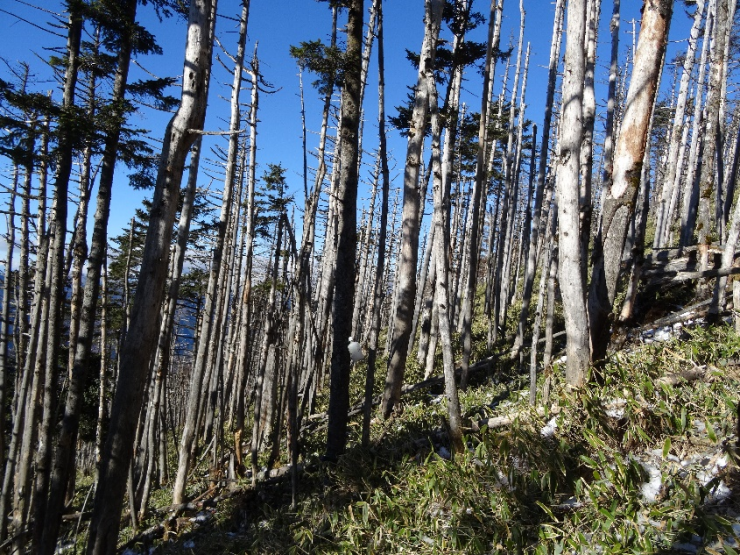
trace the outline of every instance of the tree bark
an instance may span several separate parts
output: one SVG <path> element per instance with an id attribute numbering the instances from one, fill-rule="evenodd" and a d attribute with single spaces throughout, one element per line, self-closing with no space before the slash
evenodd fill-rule
<path id="1" fill-rule="evenodd" d="M 610 334 L 610 318 L 618 281 L 627 228 L 634 212 L 648 137 L 648 132 L 665 51 L 673 6 L 672 0 L 645 0 L 642 23 L 621 131 L 616 145 L 613 173 L 605 188 L 600 231 L 595 241 L 593 270 L 589 294 L 589 316 L 594 360 L 600 360 L 605 356 Z"/>
<path id="2" fill-rule="evenodd" d="M 395 405 L 399 402 L 404 375 L 414 308 L 413 304 L 416 290 L 420 211 L 420 167 L 422 163 L 422 146 L 429 107 L 425 80 L 434 70 L 435 52 L 440 29 L 443 4 L 442 0 L 425 0 L 425 32 L 421 50 L 419 70 L 408 142 L 404 178 L 404 190 L 402 220 L 401 250 L 400 259 L 397 265 L 398 285 L 395 296 L 397 305 L 396 307 L 386 380 L 381 409 L 384 418 L 389 418 Z M 346 345 L 341 346 L 346 352 Z"/>
<path id="3" fill-rule="evenodd" d="M 349 402 L 350 354 L 347 348 L 351 331 L 355 283 L 355 262 L 357 237 L 356 222 L 356 209 L 358 182 L 359 138 L 360 114 L 361 110 L 363 5 L 363 0 L 353 0 L 349 3 L 346 41 L 344 80 L 341 99 L 341 121 L 339 130 L 340 152 L 340 173 L 337 191 L 338 210 L 337 227 L 338 240 L 336 254 L 336 275 L 341 275 L 343 279 L 335 280 L 332 312 L 333 332 L 326 454 L 327 458 L 334 459 L 344 452 L 347 440 L 346 436 Z"/>
<path id="4" fill-rule="evenodd" d="M 582 258 L 580 226 L 579 160 L 583 133 L 583 111 L 582 104 L 584 85 L 585 63 L 584 42 L 586 22 L 586 0 L 570 0 L 568 4 L 565 67 L 562 89 L 562 123 L 556 184 L 558 197 L 559 243 L 559 275 L 567 335 L 567 355 L 566 380 L 568 384 L 578 387 L 584 384 L 590 356 L 586 299 L 586 285 L 583 278 L 585 262 Z"/>
<path id="5" fill-rule="evenodd" d="M 120 373 L 112 408 L 109 431 L 101 463 L 100 478 L 96 493 L 87 547 L 88 555 L 112 554 L 116 551 L 120 512 L 126 483 L 125 477 L 133 454 L 133 441 L 151 357 L 156 346 L 158 314 L 160 310 L 169 260 L 173 221 L 179 198 L 180 187 L 186 156 L 204 122 L 207 103 L 206 99 L 211 62 L 213 21 L 217 0 L 193 0 L 190 4 L 188 34 L 186 48 L 181 103 L 166 130 L 152 205 L 152 209 L 129 331 L 122 347 Z"/>

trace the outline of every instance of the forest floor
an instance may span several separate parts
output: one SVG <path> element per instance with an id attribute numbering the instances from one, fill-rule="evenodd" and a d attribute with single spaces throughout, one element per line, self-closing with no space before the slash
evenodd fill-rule
<path id="1" fill-rule="evenodd" d="M 466 428 L 467 451 L 452 456 L 445 429 L 446 409 L 441 387 L 421 388 L 403 397 L 403 412 L 387 421 L 373 420 L 371 446 L 360 448 L 361 416 L 351 420 L 348 452 L 335 464 L 320 462 L 326 431 L 319 428 L 304 437 L 302 466 L 294 506 L 289 475 L 259 482 L 254 489 L 249 478 L 227 490 L 209 489 L 206 475 L 191 490 L 201 498 L 179 515 L 151 517 L 148 534 L 122 536 L 124 553 L 261 554 L 310 553 L 676 553 L 740 553 L 740 478 L 736 455 L 736 420 L 740 375 L 740 338 L 728 323 L 708 328 L 697 322 L 645 330 L 630 337 L 584 388 L 574 391 L 563 384 L 561 360 L 538 383 L 538 409 L 529 405 L 528 375 L 504 364 L 491 364 L 491 372 L 477 372 L 461 399 Z M 357 397 L 364 368 L 355 368 Z"/>

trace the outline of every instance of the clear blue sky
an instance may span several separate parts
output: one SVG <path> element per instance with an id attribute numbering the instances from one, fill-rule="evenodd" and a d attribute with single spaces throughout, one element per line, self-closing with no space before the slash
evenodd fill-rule
<path id="1" fill-rule="evenodd" d="M 331 19 L 327 4 L 311 0 L 251 0 L 247 51 L 250 56 L 257 41 L 263 77 L 278 88 L 276 94 L 262 95 L 260 105 L 258 177 L 269 163 L 279 163 L 286 167 L 289 184 L 296 194 L 297 207 L 302 209 L 302 139 L 297 69 L 288 46 L 319 38 L 328 41 Z M 423 33 L 423 0 L 385 0 L 385 10 L 387 114 L 395 114 L 394 107 L 405 101 L 409 86 L 415 82 L 417 71 L 405 60 L 405 49 L 419 51 Z M 28 61 L 38 77 L 36 86 L 40 91 L 54 88 L 40 59 L 49 57 L 48 47 L 63 47 L 64 39 L 34 27 L 45 27 L 52 16 L 15 0 L 0 0 L 0 9 L 19 15 L 30 22 L 20 21 L 4 12 L 0 13 L 4 30 L 0 56 L 10 64 L 20 60 Z M 525 44 L 531 41 L 532 49 L 527 97 L 527 117 L 540 124 L 542 118 L 554 5 L 550 1 L 526 0 Z M 142 67 L 159 76 L 177 76 L 181 73 L 185 30 L 184 21 L 174 18 L 159 23 L 150 6 L 140 6 L 139 19 L 156 37 L 164 52 L 163 56 L 144 56 L 137 60 Z M 128 186 L 125 167 L 119 167 L 113 195 L 110 234 L 115 235 L 125 226 L 143 197 L 152 193 L 134 191 Z M 228 100 L 231 75 L 215 61 L 206 129 L 223 130 L 228 124 Z M 597 102 L 603 104 L 610 39 L 608 28 L 613 3 L 604 0 L 602 10 L 597 85 Z M 366 115 L 364 147 L 369 152 L 377 145 L 375 55 L 373 58 L 365 100 Z M 320 118 L 320 106 L 317 94 L 310 86 L 311 75 L 304 76 L 310 148 L 315 147 Z M 516 43 L 519 24 L 519 3 L 514 0 L 505 0 L 501 47 Z M 152 137 L 160 139 L 169 116 L 142 109 L 135 125 L 149 129 Z M 632 42 L 628 20 L 639 17 L 640 0 L 622 0 L 622 42 L 625 47 Z M 480 108 L 480 75 L 469 69 L 463 99 L 474 112 Z M 392 129 L 389 144 L 396 163 L 394 186 L 399 187 L 406 142 Z M 222 43 L 233 52 L 238 24 L 222 17 L 217 24 L 217 33 Z M 677 6 L 672 27 L 672 37 L 680 41 L 686 37 L 688 24 L 682 9 Z M 240 1 L 220 0 L 218 13 L 235 18 L 240 14 Z M 488 15 L 488 0 L 475 0 L 474 9 Z M 59 12 L 63 9 L 60 1 L 43 2 L 45 9 Z M 486 30 L 485 25 L 473 34 L 472 39 L 484 41 Z M 6 64 L 0 64 L 0 78 L 10 79 Z M 7 184 L 9 172 L 4 164 L 0 178 Z M 203 174 L 198 182 L 205 186 L 211 180 Z M 367 188 L 361 188 L 360 203 L 364 202 Z M 681 41 L 671 47 L 674 51 L 685 47 Z M 242 102 L 248 102 L 249 91 L 242 92 Z M 501 85 L 498 81 L 493 87 L 498 91 Z M 498 79 L 503 75 L 503 68 L 499 68 Z M 363 161 L 372 163 L 367 154 Z M 621 48 L 623 61 L 626 50 Z"/>

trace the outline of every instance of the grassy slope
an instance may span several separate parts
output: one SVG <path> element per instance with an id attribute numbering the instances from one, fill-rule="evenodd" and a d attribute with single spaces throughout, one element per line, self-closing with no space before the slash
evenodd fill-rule
<path id="1" fill-rule="evenodd" d="M 730 524 L 737 522 L 738 500 L 737 466 L 733 461 L 735 411 L 740 381 L 740 338 L 728 327 L 690 330 L 684 339 L 627 348 L 607 363 L 602 379 L 580 392 L 567 391 L 560 380 L 561 369 L 555 366 L 553 391 L 544 415 L 528 408 L 517 374 L 497 385 L 492 378 L 482 378 L 460 397 L 469 422 L 504 414 L 520 415 L 510 427 L 469 433 L 467 452 L 452 461 L 445 459 L 444 402 L 438 391 L 420 391 L 404 399 L 404 415 L 373 424 L 373 446 L 365 451 L 359 447 L 359 419 L 351 426 L 350 450 L 337 465 L 314 464 L 301 475 L 298 506 L 291 510 L 289 480 L 263 484 L 201 511 L 199 524 L 180 518 L 180 529 L 171 533 L 163 552 L 212 554 L 241 553 L 675 553 L 683 543 L 688 552 L 733 553 Z M 658 381 L 661 377 L 699 366 L 706 371 L 702 379 L 673 386 Z M 654 500 L 644 499 L 642 485 L 650 479 L 649 468 L 660 469 L 661 485 Z M 304 451 L 309 462 L 316 462 L 325 437 L 320 431 L 307 438 Z M 729 487 L 734 495 L 722 502 L 712 501 L 712 495 Z M 542 435 L 546 423 L 556 426 L 551 438 Z"/>

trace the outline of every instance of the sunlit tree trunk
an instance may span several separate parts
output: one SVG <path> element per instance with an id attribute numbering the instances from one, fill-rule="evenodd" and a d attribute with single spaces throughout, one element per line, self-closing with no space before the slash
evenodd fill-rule
<path id="1" fill-rule="evenodd" d="M 695 178 L 702 141 L 702 135 L 701 130 L 704 124 L 704 105 L 701 101 L 705 86 L 705 76 L 709 51 L 710 38 L 714 25 L 716 0 L 709 0 L 704 31 L 704 38 L 700 58 L 698 75 L 697 80 L 691 131 L 691 143 L 689 149 L 688 167 L 684 179 L 684 186 L 682 196 L 681 225 L 679 247 L 683 249 L 689 245 L 693 239 L 697 215 L 697 209 L 699 201 L 699 191 L 698 182 Z M 679 162 L 677 170 L 683 165 Z"/>
<path id="2" fill-rule="evenodd" d="M 120 372 L 112 409 L 108 435 L 100 466 L 100 478 L 96 493 L 87 546 L 88 555 L 112 554 L 116 551 L 121 509 L 126 483 L 125 477 L 132 458 L 134 435 L 143 397 L 143 391 L 158 337 L 158 320 L 169 263 L 172 229 L 177 208 L 184 165 L 190 147 L 203 127 L 207 103 L 206 99 L 211 62 L 213 21 L 215 14 L 216 0 L 193 0 L 190 4 L 188 34 L 186 48 L 181 103 L 166 129 L 152 205 L 152 209 L 129 331 L 122 347 Z"/>
<path id="3" fill-rule="evenodd" d="M 699 252 L 699 266 L 702 271 L 709 268 L 709 251 L 711 244 L 716 238 L 716 233 L 719 229 L 716 220 L 717 214 L 712 205 L 716 197 L 722 197 L 719 188 L 721 184 L 723 145 L 723 132 L 724 122 L 720 120 L 724 74 L 724 61 L 727 32 L 730 0 L 716 0 L 716 10 L 712 44 L 710 50 L 710 71 L 707 95 L 705 104 L 706 116 L 699 182 L 699 203 L 697 213 L 697 228 Z"/>
<path id="4" fill-rule="evenodd" d="M 475 295 L 479 254 L 478 250 L 479 236 L 479 220 L 482 191 L 488 182 L 488 174 L 486 166 L 486 146 L 488 142 L 488 121 L 492 66 L 495 62 L 494 57 L 494 48 L 497 48 L 496 25 L 495 13 L 500 3 L 495 0 L 491 0 L 490 5 L 486 60 L 483 76 L 483 87 L 481 99 L 481 112 L 478 135 L 478 149 L 476 161 L 475 179 L 469 207 L 469 225 L 467 257 L 468 263 L 466 270 L 465 296 L 468 302 L 464 304 L 461 339 L 463 348 L 460 385 L 463 390 L 467 387 L 469 366 L 472 349 L 472 321 L 474 313 Z M 524 22 L 523 0 L 520 0 L 520 13 L 521 17 L 520 30 L 519 54 L 521 57 L 521 45 Z M 442 299 L 438 299 L 440 330 L 444 343 L 445 339 L 442 328 L 445 324 L 441 306 Z M 439 274 L 441 261 L 437 260 L 437 281 L 447 282 L 446 277 Z M 512 113 L 514 111 L 512 99 Z"/>
<path id="5" fill-rule="evenodd" d="M 404 178 L 404 196 L 402 216 L 401 253 L 397 266 L 398 286 L 395 294 L 397 305 L 395 312 L 393 333 L 389 357 L 388 368 L 381 410 L 384 418 L 389 418 L 395 405 L 399 402 L 403 381 L 413 314 L 416 288 L 420 211 L 421 202 L 420 193 L 420 167 L 422 163 L 422 147 L 428 111 L 428 92 L 425 83 L 427 75 L 433 73 L 437 40 L 439 35 L 443 5 L 442 0 L 425 0 L 425 30 L 420 57 L 419 70 L 408 142 Z M 346 344 L 341 346 L 346 352 Z"/>
<path id="6" fill-rule="evenodd" d="M 580 152 L 583 134 L 583 100 L 585 65 L 584 41 L 586 24 L 586 0 L 570 0 L 568 4 L 565 65 L 562 89 L 562 123 L 559 147 L 556 185 L 558 197 L 559 243 L 559 280 L 561 289 L 567 336 L 566 356 L 567 354 L 566 380 L 570 385 L 581 386 L 585 381 L 587 368 L 590 360 L 590 349 L 586 303 L 586 285 L 583 278 L 584 274 L 580 235 L 580 204 L 579 171 Z"/>
<path id="7" fill-rule="evenodd" d="M 205 302 L 203 323 L 200 331 L 196 357 L 192 373 L 188 398 L 188 409 L 185 424 L 179 446 L 177 475 L 173 489 L 173 504 L 181 504 L 183 500 L 187 476 L 190 466 L 190 454 L 197 433 L 196 424 L 202 384 L 207 362 L 213 346 L 213 334 L 220 335 L 217 324 L 219 320 L 219 309 L 222 305 L 220 292 L 225 284 L 226 268 L 222 263 L 226 248 L 226 237 L 231 219 L 235 172 L 238 152 L 239 134 L 241 120 L 239 102 L 249 6 L 249 2 L 245 0 L 240 22 L 240 27 L 230 106 L 231 110 L 229 143 L 224 181 L 221 212 L 218 227 L 218 237 L 214 247 Z"/>
<path id="8" fill-rule="evenodd" d="M 425 77 L 431 118 L 431 147 L 432 153 L 431 166 L 433 178 L 434 210 L 433 221 L 436 239 L 431 246 L 435 249 L 434 259 L 436 266 L 436 298 L 438 313 L 440 334 L 442 342 L 444 377 L 450 440 L 455 454 L 462 453 L 464 448 L 458 391 L 455 376 L 455 364 L 452 345 L 451 329 L 448 310 L 449 306 L 447 284 L 448 271 L 447 252 L 449 241 L 446 231 L 447 213 L 449 209 L 449 195 L 445 195 L 440 157 L 440 138 L 441 130 L 437 102 L 436 85 L 432 71 Z"/>
<path id="9" fill-rule="evenodd" d="M 648 138 L 648 132 L 655 99 L 657 93 L 673 7 L 673 0 L 645 0 L 642 23 L 634 64 L 634 69 L 628 92 L 625 112 L 615 150 L 613 174 L 605 184 L 600 232 L 595 240 L 593 268 L 588 303 L 594 361 L 603 359 L 609 340 L 612 307 L 615 297 L 628 225 L 634 213 Z M 561 235 L 561 248 L 564 247 Z"/>
<path id="10" fill-rule="evenodd" d="M 689 97 L 689 87 L 696 56 L 696 50 L 706 3 L 702 0 L 698 0 L 689 37 L 687 49 L 684 59 L 673 121 L 669 138 L 668 153 L 665 166 L 666 170 L 663 180 L 660 202 L 656 212 L 656 229 L 653 244 L 654 249 L 667 246 L 668 236 L 678 198 L 680 172 L 679 154 L 681 147 L 685 142 L 684 130 L 688 124 L 685 120 Z"/>

